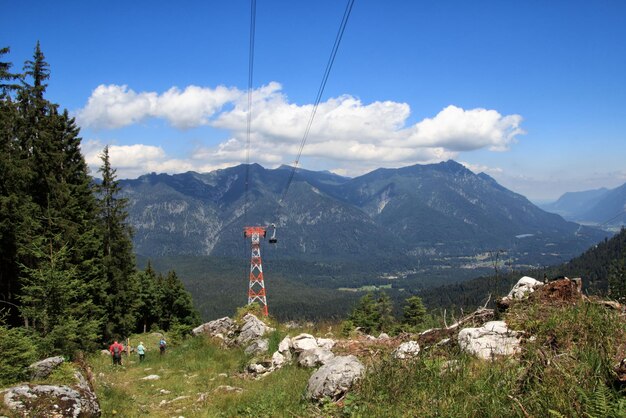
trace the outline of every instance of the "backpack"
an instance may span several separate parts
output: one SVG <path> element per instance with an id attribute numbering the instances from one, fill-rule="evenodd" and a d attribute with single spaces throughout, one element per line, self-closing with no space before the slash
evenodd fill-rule
<path id="1" fill-rule="evenodd" d="M 113 354 L 116 358 L 120 357 L 120 349 L 119 345 L 115 345 L 113 348 Z"/>
<path id="2" fill-rule="evenodd" d="M 160 348 L 165 348 L 166 344 L 165 340 L 161 340 L 160 343 Z"/>

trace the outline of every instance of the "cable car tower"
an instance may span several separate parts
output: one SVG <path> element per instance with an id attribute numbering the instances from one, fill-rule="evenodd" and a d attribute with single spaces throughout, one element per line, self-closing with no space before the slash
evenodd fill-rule
<path id="1" fill-rule="evenodd" d="M 244 227 L 244 238 L 251 238 L 251 257 L 249 278 L 248 301 L 248 305 L 257 302 L 262 306 L 264 315 L 268 317 L 268 308 L 263 273 L 260 245 L 261 238 L 265 238 L 267 233 L 267 229 L 272 228 L 273 234 L 268 241 L 271 243 L 276 243 L 276 229 L 273 223 L 269 228 L 258 226 L 254 226 Z"/>

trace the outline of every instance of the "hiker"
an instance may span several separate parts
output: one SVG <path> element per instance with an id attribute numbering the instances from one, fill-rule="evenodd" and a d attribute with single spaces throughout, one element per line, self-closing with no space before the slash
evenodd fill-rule
<path id="1" fill-rule="evenodd" d="M 116 339 L 113 344 L 109 347 L 109 350 L 112 356 L 113 364 L 113 365 L 117 365 L 116 364 L 121 366 L 121 355 L 124 349 L 123 345 L 119 343 Z"/>
<path id="2" fill-rule="evenodd" d="M 146 350 L 142 342 L 141 341 L 137 347 L 137 352 L 139 355 L 139 359 L 141 363 L 144 360 L 145 356 L 145 350 Z"/>
<path id="3" fill-rule="evenodd" d="M 159 345 L 160 353 L 162 356 L 165 352 L 166 348 L 166 342 L 164 338 L 162 337 L 160 340 Z"/>

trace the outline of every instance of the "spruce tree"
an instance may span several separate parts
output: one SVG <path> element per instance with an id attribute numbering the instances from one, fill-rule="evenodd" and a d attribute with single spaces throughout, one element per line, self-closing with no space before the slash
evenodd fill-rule
<path id="1" fill-rule="evenodd" d="M 100 247 L 96 214 L 96 203 L 87 166 L 80 152 L 79 130 L 66 111 L 59 113 L 58 106 L 45 99 L 46 81 L 50 77 L 49 67 L 38 43 L 33 58 L 24 65 L 25 75 L 13 101 L 12 96 L 4 94 L 0 116 L 0 144 L 10 157 L 6 160 L 0 158 L 2 177 L 0 188 L 0 207 L 3 217 L 0 227 L 3 268 L 8 280 L 3 280 L 2 292 L 14 300 L 20 301 L 23 317 L 32 317 L 40 334 L 59 349 L 72 349 L 65 341 L 73 341 L 70 335 L 79 335 L 83 345 L 89 346 L 98 337 L 92 332 L 94 324 L 100 322 L 103 311 L 94 302 L 96 295 L 103 294 L 100 263 Z M 40 282 L 47 277 L 55 278 L 58 274 L 68 274 L 68 282 L 73 283 L 71 297 L 61 302 L 62 309 L 44 309 L 42 313 L 34 307 L 41 306 Z M 74 309 L 81 313 L 79 319 L 63 321 Z M 57 340 L 52 334 L 60 335 Z"/>
<path id="2" fill-rule="evenodd" d="M 190 294 L 186 289 L 174 271 L 170 271 L 165 278 L 159 281 L 161 285 L 160 291 L 161 295 L 160 299 L 162 312 L 160 322 L 162 329 L 168 330 L 174 325 L 187 325 L 191 326 L 196 325 L 199 321 L 199 315 L 195 308 Z"/>
<path id="3" fill-rule="evenodd" d="M 135 315 L 137 284 L 137 278 L 135 272 L 135 261 L 132 244 L 132 230 L 127 221 L 128 214 L 126 208 L 128 204 L 128 200 L 119 196 L 121 190 L 116 175 L 116 170 L 111 166 L 108 146 L 106 146 L 100 156 L 102 164 L 99 170 L 103 179 L 97 188 L 101 232 L 103 247 L 103 265 L 108 297 L 106 305 L 107 318 L 105 332 L 105 339 L 126 337 L 134 330 L 136 321 Z"/>
<path id="4" fill-rule="evenodd" d="M 136 332 L 147 332 L 153 324 L 158 324 L 162 313 L 156 273 L 152 267 L 149 261 L 145 270 L 137 273 L 137 291 L 135 308 L 137 321 L 136 328 Z"/>
<path id="5" fill-rule="evenodd" d="M 411 296 L 405 300 L 405 304 L 403 308 L 403 315 L 402 324 L 407 328 L 407 331 L 416 331 L 419 326 L 424 322 L 426 315 L 426 308 L 425 308 L 421 298 L 418 296 Z"/>

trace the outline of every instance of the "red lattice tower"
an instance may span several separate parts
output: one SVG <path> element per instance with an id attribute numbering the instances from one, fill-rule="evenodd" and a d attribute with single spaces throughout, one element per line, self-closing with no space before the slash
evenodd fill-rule
<path id="1" fill-rule="evenodd" d="M 266 237 L 266 228 L 264 227 L 254 226 L 256 227 L 244 227 L 244 238 L 251 238 L 251 258 L 249 280 L 248 301 L 248 305 L 258 301 L 263 308 L 263 312 L 265 316 L 268 316 L 268 309 L 263 274 L 260 246 L 260 239 Z"/>

